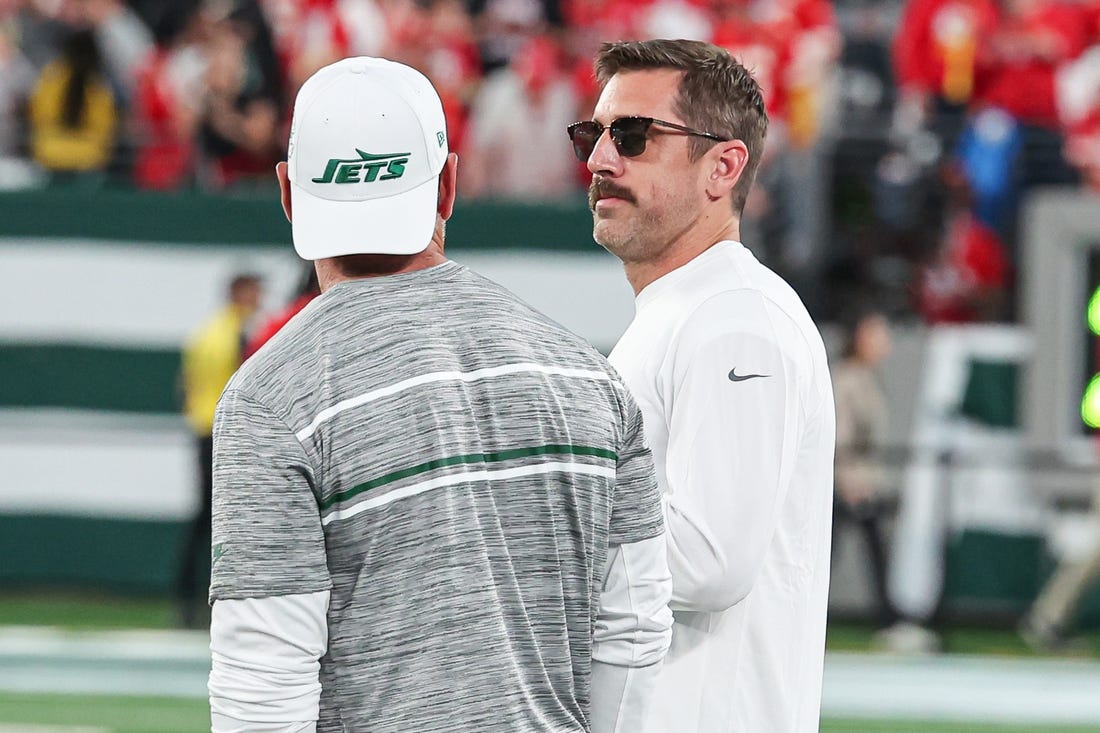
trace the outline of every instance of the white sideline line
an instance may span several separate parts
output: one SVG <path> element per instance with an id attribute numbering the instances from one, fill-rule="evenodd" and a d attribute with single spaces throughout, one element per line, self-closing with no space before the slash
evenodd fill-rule
<path id="1" fill-rule="evenodd" d="M 853 718 L 927 722 L 1045 724 L 1100 725 L 1100 660 L 1056 659 L 1021 659 L 965 656 L 905 657 L 872 654 L 830 653 L 826 655 L 822 708 L 824 718 Z M 208 640 L 204 632 L 168 631 L 78 632 L 47 628 L 0 628 L 0 693 L 40 692 L 62 694 L 142 695 L 204 698 L 209 667 Z M 55 733 L 50 728 L 0 728 L 0 733 Z M 57 728 L 57 733 L 102 733 L 99 729 Z"/>

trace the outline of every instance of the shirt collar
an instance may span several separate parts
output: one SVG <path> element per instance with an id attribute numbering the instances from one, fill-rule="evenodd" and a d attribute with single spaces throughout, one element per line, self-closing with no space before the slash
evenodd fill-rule
<path id="1" fill-rule="evenodd" d="M 685 264 L 661 276 L 646 286 L 635 298 L 636 312 L 640 310 L 656 300 L 664 293 L 675 289 L 677 284 L 689 277 L 694 273 L 705 269 L 726 252 L 738 251 L 744 247 L 741 243 L 731 240 L 724 240 L 714 244 Z"/>

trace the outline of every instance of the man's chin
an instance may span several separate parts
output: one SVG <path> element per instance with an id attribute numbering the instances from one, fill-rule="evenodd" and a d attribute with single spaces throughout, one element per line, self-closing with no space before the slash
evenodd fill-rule
<path id="1" fill-rule="evenodd" d="M 614 254 L 621 247 L 623 238 L 620 232 L 616 232 L 610 221 L 604 220 L 597 216 L 594 219 L 593 238 L 595 242 Z"/>

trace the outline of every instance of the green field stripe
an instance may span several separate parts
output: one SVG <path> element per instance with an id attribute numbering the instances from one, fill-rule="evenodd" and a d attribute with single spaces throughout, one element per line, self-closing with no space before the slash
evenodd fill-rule
<path id="1" fill-rule="evenodd" d="M 219 247 L 238 245 L 268 245 L 291 251 L 291 229 L 281 209 L 273 174 L 271 186 L 235 196 L 211 196 L 185 192 L 171 194 L 102 189 L 53 188 L 41 191 L 8 192 L 0 194 L 0 237 L 106 239 L 155 246 L 159 244 L 206 244 Z M 581 192 L 572 199 L 561 203 L 460 202 L 448 226 L 448 246 L 455 250 L 518 249 L 551 249 L 555 251 L 598 251 L 592 240 L 592 219 Z"/>
<path id="2" fill-rule="evenodd" d="M 326 511 L 336 504 L 346 501 L 365 492 L 387 484 L 440 468 L 452 466 L 500 462 L 522 458 L 543 455 L 570 455 L 598 457 L 617 461 L 617 454 L 608 450 L 595 447 L 554 444 L 505 450 L 500 452 L 452 456 L 434 460 L 389 473 L 332 495 L 320 503 L 321 510 Z"/>
<path id="3" fill-rule="evenodd" d="M 0 407 L 37 408 L 47 407 L 146 413 L 178 413 L 177 378 L 181 356 L 177 350 L 124 348 L 54 344 L 0 343 Z"/>
<path id="4" fill-rule="evenodd" d="M 0 732 L 6 724 L 94 727 L 108 728 L 113 733 L 192 733 L 199 730 L 209 730 L 210 716 L 208 703 L 202 699 L 158 697 L 39 694 L 18 693 L 14 694 L 0 694 Z"/>
<path id="5" fill-rule="evenodd" d="M 24 587 L 87 588 L 105 592 L 112 590 L 135 593 L 167 595 L 174 587 L 186 525 L 182 522 L 155 520 L 138 520 L 47 514 L 0 515 L 0 556 L 7 559 L 0 563 L 0 587 L 8 594 L 12 588 Z M 40 623 L 62 623 L 67 625 L 64 606 L 45 613 Z M 0 603 L 0 623 L 16 622 L 13 618 L 3 616 L 11 607 Z M 123 614 L 117 620 L 122 626 L 130 623 Z M 208 556 L 208 551 L 201 551 L 200 562 Z M 89 617 L 88 622 L 97 626 L 98 620 Z"/>

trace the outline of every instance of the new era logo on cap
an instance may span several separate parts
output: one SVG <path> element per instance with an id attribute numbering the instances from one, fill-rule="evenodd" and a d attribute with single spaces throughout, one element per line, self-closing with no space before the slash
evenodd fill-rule
<path id="1" fill-rule="evenodd" d="M 413 68 L 383 59 L 361 57 L 341 60 L 318 71 L 303 85 L 296 98 L 288 157 L 295 250 L 307 260 L 351 254 L 413 254 L 427 247 L 435 224 L 438 178 L 448 156 L 442 103 L 428 80 Z"/>

